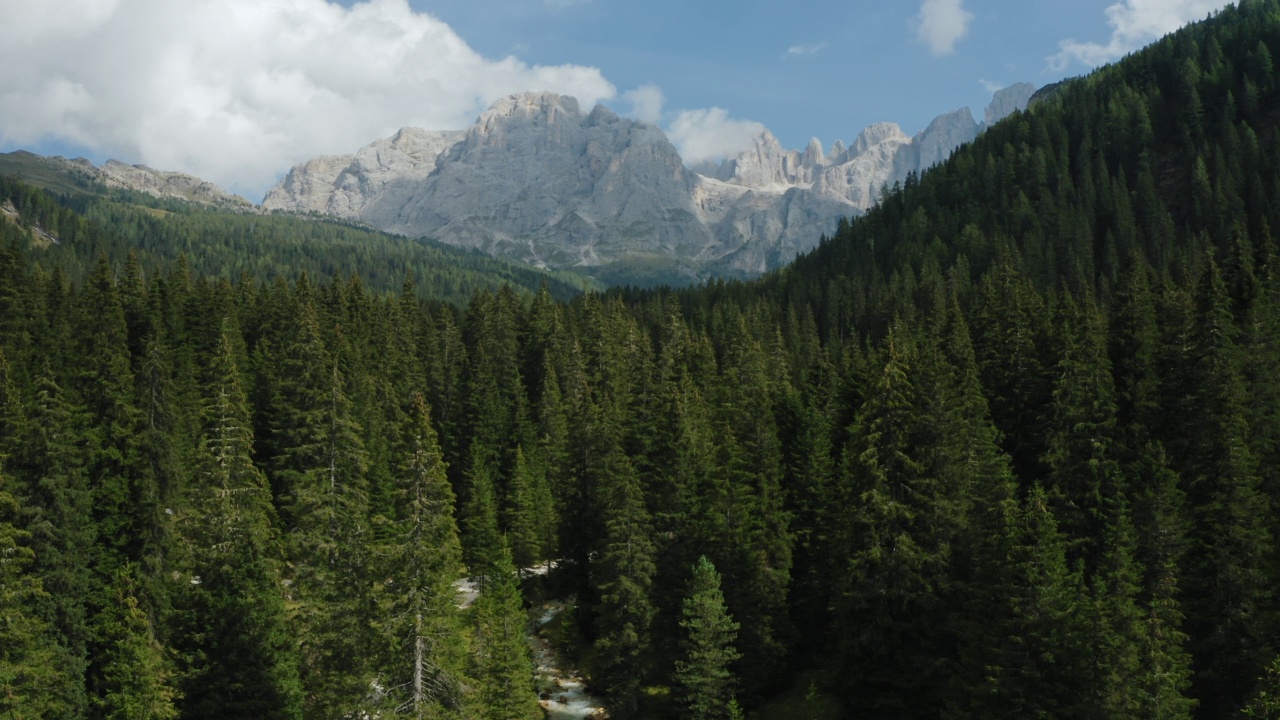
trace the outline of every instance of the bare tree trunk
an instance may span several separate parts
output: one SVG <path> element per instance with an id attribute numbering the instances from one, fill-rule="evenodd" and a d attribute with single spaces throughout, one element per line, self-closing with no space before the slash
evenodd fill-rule
<path id="1" fill-rule="evenodd" d="M 424 641 L 421 634 L 422 626 L 422 616 L 419 612 L 415 618 L 414 657 L 413 704 L 415 716 L 421 719 L 424 703 L 424 666 L 425 662 L 424 651 Z"/>

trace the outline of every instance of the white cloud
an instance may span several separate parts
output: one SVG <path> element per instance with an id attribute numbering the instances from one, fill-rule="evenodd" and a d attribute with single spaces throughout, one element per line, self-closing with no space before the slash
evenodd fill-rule
<path id="1" fill-rule="evenodd" d="M 665 103 L 665 97 L 661 88 L 653 84 L 646 84 L 622 94 L 622 99 L 632 105 L 632 116 L 641 121 L 653 124 L 658 123 L 662 116 L 663 107 Z"/>
<path id="2" fill-rule="evenodd" d="M 974 16 L 963 8 L 963 0 L 923 0 L 919 13 L 911 22 L 917 38 L 928 46 L 932 54 L 938 57 L 951 54 L 959 40 L 968 33 L 969 26 Z"/>
<path id="3" fill-rule="evenodd" d="M 1064 71 L 1073 63 L 1094 67 L 1119 58 L 1193 21 L 1202 19 L 1212 12 L 1230 4 L 1225 0 L 1122 0 L 1105 9 L 1113 35 L 1106 44 L 1084 42 L 1068 39 L 1060 42 L 1060 52 L 1047 58 L 1050 69 L 1059 72 Z"/>
<path id="4" fill-rule="evenodd" d="M 735 154 L 749 147 L 754 139 L 765 130 L 764 126 L 757 122 L 729 118 L 727 110 L 717 107 L 706 109 L 681 111 L 673 121 L 667 131 L 667 135 L 678 150 L 685 163 L 692 165 L 705 160 L 718 159 Z"/>
<path id="5" fill-rule="evenodd" d="M 801 44 L 792 46 L 787 49 L 785 56 L 789 57 L 793 57 L 810 55 L 814 55 L 824 50 L 828 46 L 828 42 L 819 42 L 821 43 Z"/>
<path id="6" fill-rule="evenodd" d="M 519 91 L 547 90 L 576 96 L 586 108 L 614 96 L 615 90 L 598 69 L 574 65 L 531 66 L 512 56 L 497 61 L 480 56 L 442 20 L 412 10 L 406 0 L 366 0 L 349 8 L 324 0 L 0 0 L 0 66 L 12 70 L 0 74 L 0 145 L 19 146 L 45 141 L 71 142 L 95 152 L 164 169 L 190 172 L 251 196 L 258 195 L 291 165 L 319 154 L 349 152 L 406 124 L 435 129 L 464 128 L 495 99 Z"/>
<path id="7" fill-rule="evenodd" d="M 1006 87 L 1006 84 L 991 81 L 984 78 L 979 80 L 980 85 L 989 93 L 994 93 Z"/>

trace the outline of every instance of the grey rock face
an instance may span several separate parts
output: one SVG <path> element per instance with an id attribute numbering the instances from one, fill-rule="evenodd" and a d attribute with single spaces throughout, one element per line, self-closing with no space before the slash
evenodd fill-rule
<path id="1" fill-rule="evenodd" d="M 939 163 L 982 130 L 966 108 L 939 117 L 912 139 L 893 123 L 869 125 L 848 147 L 838 140 L 827 153 L 816 138 L 802 151 L 786 149 L 766 130 L 746 150 L 719 163 L 687 168 L 663 132 L 655 126 L 621 118 L 602 106 L 585 114 L 575 99 L 548 93 L 525 93 L 500 100 L 463 133 L 432 133 L 408 127 L 349 156 L 322 157 L 295 167 L 264 199 L 264 208 L 337 215 L 410 236 L 424 236 L 549 268 L 586 268 L 655 261 L 696 274 L 754 275 L 784 264 L 834 231 L 839 218 L 858 214 L 877 203 L 882 189 Z M 987 118 L 999 118 L 1025 106 L 1032 87 L 1026 84 L 1000 91 L 987 110 Z"/>
<path id="2" fill-rule="evenodd" d="M 975 139 L 980 131 L 980 127 L 967 107 L 935 118 L 926 129 L 913 138 L 912 149 L 914 156 L 914 171 L 922 172 L 947 159 L 956 148 Z"/>
<path id="3" fill-rule="evenodd" d="M 68 162 L 105 185 L 140 192 L 160 198 L 177 199 L 212 205 L 252 209 L 253 204 L 243 198 L 225 191 L 212 183 L 184 173 L 160 171 L 141 165 L 130 165 L 114 160 L 108 160 L 103 166 L 95 168 L 88 160 L 79 159 Z"/>
<path id="4" fill-rule="evenodd" d="M 785 150 L 774 136 L 766 130 L 755 138 L 751 147 L 735 156 L 725 160 L 711 177 L 727 182 L 757 189 L 770 189 L 781 193 L 792 186 L 812 184 L 815 172 L 825 164 L 825 155 L 819 141 L 813 138 L 805 151 Z"/>
<path id="5" fill-rule="evenodd" d="M 1011 115 L 1015 112 L 1026 109 L 1032 97 L 1036 92 L 1036 85 L 1029 83 L 1019 83 L 1002 89 L 995 92 L 991 103 L 985 110 L 985 125 L 990 126 Z"/>
<path id="6" fill-rule="evenodd" d="M 265 209 L 307 213 L 311 212 L 351 219 L 361 219 L 377 226 L 388 218 L 364 217 L 366 206 L 372 199 L 380 196 L 389 185 L 411 178 L 424 179 L 434 169 L 436 158 L 463 135 L 459 132 L 434 132 L 413 128 L 403 128 L 392 137 L 376 141 L 366 146 L 353 155 L 323 156 L 293 168 L 280 183 L 266 194 L 262 204 Z"/>
<path id="7" fill-rule="evenodd" d="M 664 134 L 654 126 L 623 119 L 601 106 L 584 115 L 573 98 L 544 93 L 507 97 L 484 114 L 462 139 L 438 157 L 434 170 L 422 181 L 411 178 L 393 183 L 367 207 L 364 217 L 393 232 L 421 235 L 548 267 L 594 266 L 611 262 L 635 253 L 685 258 L 702 252 L 711 242 L 710 234 L 699 220 L 692 201 L 694 178 Z M 402 205 L 395 194 L 403 189 L 410 196 Z"/>

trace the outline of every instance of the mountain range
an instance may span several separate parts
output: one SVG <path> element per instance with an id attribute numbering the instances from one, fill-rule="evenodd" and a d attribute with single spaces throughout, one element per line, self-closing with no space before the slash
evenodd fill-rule
<path id="1" fill-rule="evenodd" d="M 766 129 L 745 150 L 720 162 L 687 167 L 661 128 L 621 117 L 600 105 L 586 113 L 574 98 L 547 93 L 529 93 L 502 98 L 465 131 L 450 133 L 407 128 L 345 156 L 325 156 L 297 165 L 264 197 L 264 209 L 320 213 L 363 222 L 390 232 L 435 239 L 548 268 L 574 268 L 613 282 L 687 282 L 707 276 L 752 276 L 780 266 L 833 232 L 840 218 L 859 215 L 875 203 L 881 190 L 938 163 L 989 125 L 1026 106 L 1036 87 L 1026 82 L 998 91 L 979 124 L 967 108 L 941 115 L 912 138 L 891 122 L 869 126 L 848 147 L 838 140 L 828 151 L 815 138 L 804 151 L 787 149 Z"/>
<path id="2" fill-rule="evenodd" d="M 816 138 L 803 150 L 787 149 L 766 129 L 746 149 L 721 161 L 688 166 L 660 127 L 619 116 L 601 105 L 586 112 L 575 98 L 548 93 L 524 93 L 500 99 L 464 131 L 429 131 L 408 126 L 351 154 L 318 157 L 293 167 L 258 206 L 196 177 L 111 160 L 99 168 L 84 159 L 47 158 L 54 171 L 113 187 L 244 211 L 266 211 L 325 215 L 414 238 L 422 237 L 547 269 L 573 270 L 608 284 L 686 284 L 710 277 L 752 277 L 785 264 L 835 232 L 840 219 L 860 215 L 875 204 L 882 191 L 945 160 L 956 148 L 975 139 L 985 128 L 1026 107 L 1036 87 L 1025 82 L 997 91 L 980 124 L 966 107 L 940 116 L 912 138 L 893 123 L 873 123 L 847 145 L 838 140 L 828 149 Z M 11 153 L 4 165 L 29 166 L 35 157 Z"/>

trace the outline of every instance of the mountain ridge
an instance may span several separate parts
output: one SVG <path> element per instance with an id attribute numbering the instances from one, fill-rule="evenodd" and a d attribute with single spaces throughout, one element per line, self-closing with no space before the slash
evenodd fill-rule
<path id="1" fill-rule="evenodd" d="M 708 276 L 754 276 L 784 264 L 834 231 L 839 218 L 860 214 L 875 204 L 882 189 L 928 169 L 1001 118 L 1025 107 L 1036 86 L 1025 82 L 997 91 L 980 124 L 966 108 L 941 115 L 912 138 L 892 123 L 878 123 L 863 130 L 849 147 L 837 140 L 827 152 L 816 138 L 802 150 L 787 150 L 766 128 L 741 152 L 716 163 L 687 166 L 659 127 L 619 117 L 601 105 L 586 113 L 573 98 L 547 93 L 525 93 L 501 99 L 463 133 L 436 133 L 440 150 L 373 168 L 357 158 L 393 155 L 407 133 L 425 137 L 427 131 L 406 127 L 392 137 L 372 142 L 352 156 L 325 156 L 297 165 L 263 200 L 264 209 L 332 214 L 408 236 L 426 236 L 539 266 L 595 273 L 635 261 L 666 266 L 666 280 L 692 281 Z"/>

